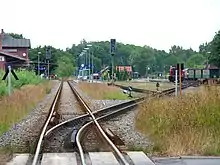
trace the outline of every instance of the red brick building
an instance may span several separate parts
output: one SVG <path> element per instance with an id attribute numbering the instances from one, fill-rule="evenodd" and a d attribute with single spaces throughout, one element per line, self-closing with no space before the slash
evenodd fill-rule
<path id="1" fill-rule="evenodd" d="M 116 70 L 120 72 L 123 71 L 127 71 L 129 73 L 133 72 L 132 71 L 132 67 L 130 66 L 116 66 Z"/>
<path id="2" fill-rule="evenodd" d="M 9 35 L 5 33 L 3 29 L 2 28 L 0 35 L 0 69 L 6 70 L 4 69 L 9 65 L 11 65 L 13 67 L 18 67 L 23 66 L 29 64 L 29 60 L 28 51 L 31 47 L 30 40 L 28 39 L 16 39 Z"/>

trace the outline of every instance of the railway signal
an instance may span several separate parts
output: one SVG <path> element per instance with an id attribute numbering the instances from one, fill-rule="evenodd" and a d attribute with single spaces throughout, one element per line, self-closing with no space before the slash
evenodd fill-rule
<path id="1" fill-rule="evenodd" d="M 114 68 L 114 61 L 113 56 L 115 55 L 116 51 L 116 39 L 111 39 L 110 42 L 110 53 L 112 57 L 112 85 L 114 81 L 113 82 Z"/>
<path id="2" fill-rule="evenodd" d="M 116 52 L 116 39 L 111 39 L 110 42 L 110 52 L 112 56 L 114 56 Z"/>
<path id="3" fill-rule="evenodd" d="M 7 69 L 5 74 L 2 79 L 3 80 L 7 79 L 5 78 L 8 77 L 8 92 L 10 96 L 11 94 L 11 72 L 12 74 L 16 80 L 19 80 L 17 76 L 13 70 L 12 71 L 11 66 L 8 66 L 8 69 Z"/>
<path id="4" fill-rule="evenodd" d="M 46 48 L 46 59 L 48 62 L 48 79 L 50 79 L 49 72 L 50 74 L 49 69 L 49 61 L 51 58 L 51 47 L 49 46 L 47 47 Z"/>

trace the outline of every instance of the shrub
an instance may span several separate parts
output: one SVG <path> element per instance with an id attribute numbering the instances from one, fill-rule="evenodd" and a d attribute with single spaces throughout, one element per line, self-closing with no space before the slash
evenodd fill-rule
<path id="1" fill-rule="evenodd" d="M 16 75 L 18 76 L 19 80 L 15 80 L 12 74 L 11 78 L 12 88 L 12 89 L 19 88 L 25 85 L 30 84 L 36 85 L 44 81 L 38 76 L 36 76 L 34 72 L 28 71 L 21 71 L 17 70 L 16 72 L 15 70 Z M 1 80 L 0 81 L 0 96 L 2 96 L 6 94 L 7 94 L 8 91 L 7 86 L 7 77 L 5 81 Z M 0 71 L 0 77 L 2 78 L 5 73 L 1 70 Z"/>

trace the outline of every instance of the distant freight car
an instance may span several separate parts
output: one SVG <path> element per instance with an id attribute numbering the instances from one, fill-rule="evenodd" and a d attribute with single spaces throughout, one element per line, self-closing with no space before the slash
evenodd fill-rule
<path id="1" fill-rule="evenodd" d="M 188 80 L 197 80 L 206 79 L 219 78 L 220 76 L 220 69 L 188 69 L 187 81 Z"/>

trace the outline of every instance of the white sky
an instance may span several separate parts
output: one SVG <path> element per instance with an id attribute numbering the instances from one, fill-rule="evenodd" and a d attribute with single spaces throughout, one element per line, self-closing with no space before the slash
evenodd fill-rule
<path id="1" fill-rule="evenodd" d="M 73 43 L 78 44 L 84 38 L 89 41 L 109 40 L 113 38 L 120 42 L 138 45 L 148 45 L 154 48 L 168 50 L 174 44 L 183 46 L 185 48 L 191 47 L 196 50 L 201 43 L 212 40 L 213 36 L 220 28 L 220 0 L 0 0 L 0 29 L 4 29 L 7 32 L 21 33 L 27 38 L 31 38 L 32 48 L 41 45 L 51 45 L 57 48 L 65 49 L 66 47 L 70 47 Z"/>

